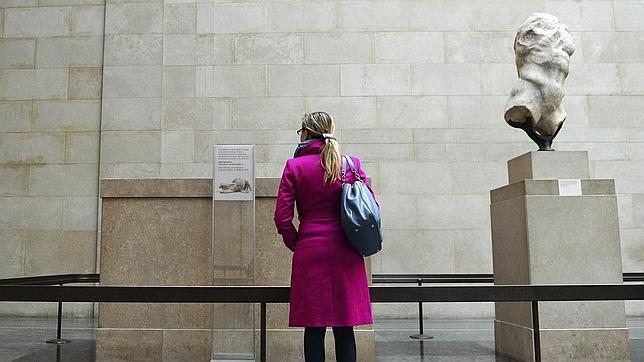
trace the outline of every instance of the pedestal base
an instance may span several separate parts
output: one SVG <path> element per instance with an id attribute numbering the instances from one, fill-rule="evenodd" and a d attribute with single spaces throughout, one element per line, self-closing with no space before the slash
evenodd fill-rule
<path id="1" fill-rule="evenodd" d="M 627 328 L 602 328 L 600 329 L 540 329 L 541 345 L 541 357 L 543 361 L 564 360 L 570 360 L 591 361 L 596 360 L 607 361 L 630 361 L 630 355 Z M 495 319 L 495 344 L 497 352 L 521 361 L 533 361 L 533 329 L 501 321 Z"/>
<path id="2" fill-rule="evenodd" d="M 617 206 L 613 180 L 589 180 L 587 152 L 530 152 L 508 162 L 509 185 L 491 191 L 491 213 L 494 281 L 496 285 L 601 284 L 622 284 L 622 269 Z M 623 301 L 590 302 L 586 301 L 572 302 L 539 302 L 540 350 L 542 360 L 628 360 L 630 355 L 628 332 L 625 325 L 625 310 Z M 534 361 L 532 309 L 530 303 L 495 303 L 495 343 L 497 352 L 522 361 Z M 562 184 L 558 179 L 577 179 Z M 565 185 L 570 183 L 575 186 L 573 191 Z"/>

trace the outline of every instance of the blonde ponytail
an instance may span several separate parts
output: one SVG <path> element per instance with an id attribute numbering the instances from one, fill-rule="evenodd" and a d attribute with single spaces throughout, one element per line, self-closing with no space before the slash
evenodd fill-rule
<path id="1" fill-rule="evenodd" d="M 312 112 L 304 115 L 302 119 L 303 127 L 307 129 L 312 137 L 324 139 L 325 143 L 321 151 L 321 163 L 324 169 L 324 183 L 330 183 L 340 179 L 341 155 L 341 147 L 333 135 L 335 130 L 335 125 L 331 116 L 324 112 Z"/>
<path id="2" fill-rule="evenodd" d="M 325 138 L 325 145 L 322 149 L 321 154 L 321 161 L 325 171 L 324 178 L 324 183 L 330 183 L 336 180 L 339 180 L 341 172 L 340 170 L 341 166 L 341 151 L 339 143 L 335 139 Z"/>

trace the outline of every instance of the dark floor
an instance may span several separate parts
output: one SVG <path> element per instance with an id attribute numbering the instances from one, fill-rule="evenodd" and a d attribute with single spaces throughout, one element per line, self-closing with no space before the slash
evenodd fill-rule
<path id="1" fill-rule="evenodd" d="M 425 320 L 425 334 L 434 338 L 421 342 L 408 337 L 417 333 L 417 320 L 380 320 L 375 323 L 377 361 L 394 361 L 398 362 L 417 361 L 512 361 L 511 359 L 495 354 L 493 336 L 493 320 Z M 11 361 L 72 361 L 77 362 L 94 361 L 96 319 L 63 319 L 62 337 L 73 342 L 58 346 L 44 342 L 56 337 L 56 318 L 9 318 L 0 318 L 0 362 Z M 632 318 L 627 321 L 630 332 L 632 361 L 644 361 L 644 318 Z"/>

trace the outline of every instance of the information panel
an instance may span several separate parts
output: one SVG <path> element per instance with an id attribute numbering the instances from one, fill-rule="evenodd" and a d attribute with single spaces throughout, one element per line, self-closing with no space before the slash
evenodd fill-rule
<path id="1" fill-rule="evenodd" d="M 255 285 L 255 252 L 256 248 L 255 199 L 254 145 L 223 145 L 213 145 L 212 246 L 212 285 L 226 286 Z M 255 316 L 255 303 L 213 303 L 211 362 L 230 361 L 256 361 Z"/>
<path id="2" fill-rule="evenodd" d="M 215 145 L 214 149 L 213 180 L 213 194 L 215 200 L 228 201 L 251 201 L 255 199 L 254 155 L 254 145 Z"/>

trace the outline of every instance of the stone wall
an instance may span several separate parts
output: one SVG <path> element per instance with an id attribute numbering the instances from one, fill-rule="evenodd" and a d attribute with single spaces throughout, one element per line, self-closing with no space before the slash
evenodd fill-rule
<path id="1" fill-rule="evenodd" d="M 104 0 L 0 0 L 0 278 L 65 273 L 90 273 L 95 271 L 97 228 L 101 85 L 102 69 Z M 28 315 L 56 314 L 56 304 L 0 303 L 0 313 Z M 67 303 L 65 307 L 65 314 L 85 315 L 92 309 L 86 304 Z"/>
<path id="2" fill-rule="evenodd" d="M 589 150 L 593 176 L 616 179 L 625 271 L 644 271 L 644 116 L 644 2 L 627 0 L 454 0 L 270 1 L 108 0 L 105 6 L 104 53 L 91 63 L 88 45 L 71 59 L 64 50 L 77 45 L 80 30 L 85 41 L 101 45 L 103 5 L 84 0 L 31 1 L 31 7 L 17 9 L 10 6 L 29 2 L 0 0 L 0 19 L 4 19 L 3 47 L 19 47 L 13 38 L 25 42 L 20 52 L 0 52 L 0 96 L 3 106 L 17 111 L 2 111 L 0 158 L 4 171 L 0 177 L 3 239 L 0 248 L 7 248 L 11 267 L 0 267 L 3 276 L 34 274 L 25 266 L 31 252 L 21 235 L 45 228 L 65 232 L 65 222 L 76 223 L 96 209 L 96 172 L 83 167 L 96 167 L 98 137 L 95 100 L 75 101 L 72 91 L 73 77 L 94 80 L 81 83 L 87 89 L 101 80 L 89 75 L 103 63 L 103 91 L 100 142 L 100 178 L 146 178 L 211 177 L 212 143 L 256 143 L 258 176 L 279 176 L 285 160 L 293 154 L 301 113 L 321 109 L 332 114 L 339 125 L 338 137 L 346 152 L 360 156 L 374 181 L 383 209 L 386 237 L 385 250 L 372 259 L 374 273 L 488 273 L 492 271 L 488 190 L 506 184 L 506 161 L 535 147 L 522 131 L 508 127 L 503 120 L 503 107 L 516 76 L 512 47 L 515 29 L 531 12 L 544 11 L 558 16 L 570 29 L 577 46 L 566 87 L 568 119 L 554 146 L 560 150 Z M 492 315 L 491 305 L 431 305 L 426 310 L 434 317 Z M 411 315 L 415 306 L 375 306 L 379 316 Z M 42 60 L 49 37 L 61 43 L 58 53 Z M 42 203 L 54 209 L 41 217 L 45 226 L 18 214 L 44 214 Z M 83 226 L 94 231 L 96 222 L 88 217 Z M 40 99 L 65 98 L 61 101 L 49 102 Z M 29 22 L 18 18 L 30 12 Z M 34 143 L 19 142 L 23 136 Z M 26 103 L 9 100 L 17 96 Z M 93 253 L 86 263 L 93 266 Z"/>

